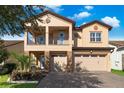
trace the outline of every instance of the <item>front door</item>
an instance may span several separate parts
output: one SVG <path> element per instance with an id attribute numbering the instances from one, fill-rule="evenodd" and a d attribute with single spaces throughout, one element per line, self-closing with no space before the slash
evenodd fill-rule
<path id="1" fill-rule="evenodd" d="M 43 69 L 45 68 L 45 59 L 44 55 L 41 55 L 40 58 L 40 68 Z"/>

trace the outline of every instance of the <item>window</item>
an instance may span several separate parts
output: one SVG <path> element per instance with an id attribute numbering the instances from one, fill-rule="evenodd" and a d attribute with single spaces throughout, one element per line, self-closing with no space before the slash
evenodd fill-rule
<path id="1" fill-rule="evenodd" d="M 34 44 L 35 42 L 34 43 L 34 38 L 32 34 L 29 32 L 27 32 L 28 35 L 27 40 L 27 44 Z"/>
<path id="2" fill-rule="evenodd" d="M 41 35 L 37 37 L 37 43 L 40 44 L 45 44 L 44 36 L 42 35 Z"/>
<path id="3" fill-rule="evenodd" d="M 60 33 L 60 37 L 64 37 L 64 33 Z"/>
<path id="4" fill-rule="evenodd" d="M 96 41 L 101 41 L 101 33 L 96 33 Z"/>
<path id="5" fill-rule="evenodd" d="M 90 33 L 90 40 L 91 42 L 95 41 L 95 33 Z"/>
<path id="6" fill-rule="evenodd" d="M 62 31 L 59 35 L 58 45 L 59 44 L 64 44 L 64 41 L 65 35 Z"/>
<path id="7" fill-rule="evenodd" d="M 100 42 L 101 40 L 101 32 L 91 32 L 90 35 L 90 41 L 93 42 Z"/>

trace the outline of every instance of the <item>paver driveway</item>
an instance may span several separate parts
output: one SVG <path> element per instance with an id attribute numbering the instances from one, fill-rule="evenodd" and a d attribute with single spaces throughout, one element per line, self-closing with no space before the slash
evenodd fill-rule
<path id="1" fill-rule="evenodd" d="M 101 87 L 105 88 L 112 87 L 110 88 L 117 87 L 124 87 L 124 78 L 123 76 L 119 76 L 111 73 L 109 72 L 80 72 L 68 73 L 56 72 L 52 72 L 47 75 L 49 76 L 47 76 L 39 82 L 38 86 L 36 87 L 41 88 L 103 88 Z"/>

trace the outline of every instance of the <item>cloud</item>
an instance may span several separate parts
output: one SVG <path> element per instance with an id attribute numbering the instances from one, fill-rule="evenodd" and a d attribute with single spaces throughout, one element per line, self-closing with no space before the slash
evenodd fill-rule
<path id="1" fill-rule="evenodd" d="M 84 8 L 88 10 L 91 10 L 95 7 L 91 6 L 84 6 Z"/>
<path id="2" fill-rule="evenodd" d="M 115 17 L 111 17 L 107 16 L 101 19 L 101 20 L 105 23 L 110 25 L 115 28 L 119 27 L 120 25 L 120 20 L 119 20 Z"/>
<path id="3" fill-rule="evenodd" d="M 48 9 L 51 9 L 56 12 L 59 12 L 64 10 L 65 9 L 61 8 L 61 5 L 47 5 Z"/>
<path id="4" fill-rule="evenodd" d="M 71 17 L 69 17 L 69 18 L 77 20 L 91 16 L 91 13 L 87 12 L 81 12 L 77 14 L 75 14 Z"/>
<path id="5" fill-rule="evenodd" d="M 86 24 L 86 22 L 82 22 L 84 23 L 82 25 Z"/>

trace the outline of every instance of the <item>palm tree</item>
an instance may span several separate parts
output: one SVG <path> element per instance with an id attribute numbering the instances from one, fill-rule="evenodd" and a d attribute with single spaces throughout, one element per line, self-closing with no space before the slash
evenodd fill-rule
<path id="1" fill-rule="evenodd" d="M 20 67 L 21 71 L 26 71 L 26 72 L 31 68 L 31 64 L 33 60 L 34 59 L 32 59 L 28 56 L 23 54 L 19 54 L 21 55 L 14 53 L 12 53 L 12 54 L 16 60 L 20 63 Z"/>

